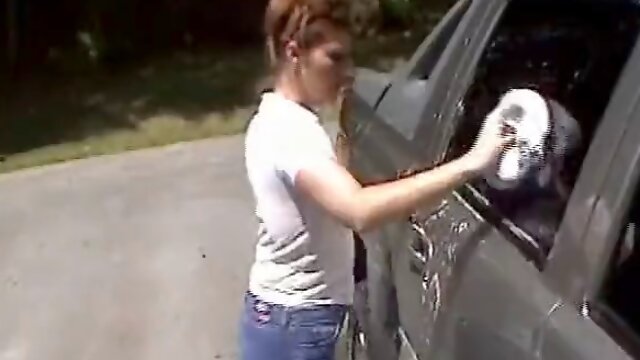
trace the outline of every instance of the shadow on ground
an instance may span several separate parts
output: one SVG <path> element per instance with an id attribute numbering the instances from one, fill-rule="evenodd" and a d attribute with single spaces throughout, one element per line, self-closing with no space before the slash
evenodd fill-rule
<path id="1" fill-rule="evenodd" d="M 180 52 L 115 71 L 95 71 L 83 76 L 62 76 L 27 81 L 0 95 L 0 172 L 80 158 L 225 134 L 241 131 L 257 102 L 257 88 L 265 73 L 264 55 L 260 46 L 239 49 Z M 359 41 L 355 49 L 356 64 L 388 72 L 408 58 L 424 36 L 425 32 L 405 32 L 382 35 Z"/>
<path id="2" fill-rule="evenodd" d="M 4 97 L 5 106 L 0 107 L 0 153 L 6 156 L 44 146 L 80 140 L 117 129 L 132 129 L 141 125 L 142 121 L 157 116 L 176 116 L 190 122 L 202 121 L 206 116 L 216 112 L 221 121 L 232 118 L 227 115 L 252 104 L 255 97 L 255 85 L 264 72 L 263 58 L 259 49 L 248 48 L 231 52 L 213 51 L 201 53 L 182 53 L 163 59 L 157 59 L 135 69 L 71 79 L 66 82 L 50 83 L 32 83 L 17 92 Z"/>

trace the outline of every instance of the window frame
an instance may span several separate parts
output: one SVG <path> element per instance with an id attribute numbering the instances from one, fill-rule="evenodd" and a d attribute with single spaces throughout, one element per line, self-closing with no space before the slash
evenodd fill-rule
<path id="1" fill-rule="evenodd" d="M 555 239 L 556 244 L 550 253 L 548 271 L 554 280 L 553 283 L 564 297 L 570 299 L 578 306 L 584 303 L 584 299 L 591 300 L 596 298 L 606 275 L 608 263 L 616 247 L 620 228 L 626 215 L 629 199 L 624 199 L 634 188 L 640 176 L 640 99 L 638 92 L 640 80 L 640 66 L 636 65 L 640 60 L 640 35 L 622 72 L 600 124 L 597 129 L 583 163 L 582 171 L 577 180 Z"/>
<path id="2" fill-rule="evenodd" d="M 621 235 L 628 222 L 629 212 L 633 205 L 633 201 L 640 192 L 640 103 L 637 99 L 630 112 L 631 116 L 623 139 L 617 148 L 616 156 L 609 171 L 594 211 L 594 215 L 584 240 L 584 250 L 588 255 L 589 264 L 586 285 L 584 291 L 584 298 L 591 309 L 594 321 L 602 328 L 622 347 L 635 356 L 640 356 L 640 331 L 632 329 L 622 316 L 604 301 L 603 295 L 604 287 L 608 280 L 612 267 L 612 263 L 617 260 L 617 251 L 621 244 Z M 602 216 L 604 211 L 608 211 L 608 217 L 604 220 Z M 639 72 L 640 69 L 636 66 L 635 72 Z M 599 227 L 599 231 L 595 231 L 595 226 Z"/>
<path id="3" fill-rule="evenodd" d="M 628 89 L 632 87 L 634 81 L 638 84 L 638 79 L 629 80 L 629 73 L 634 71 L 630 65 L 639 60 L 638 47 L 638 41 L 633 45 L 626 63 L 623 67 L 617 82 L 613 89 L 609 102 L 603 114 L 586 153 L 572 192 L 567 202 L 554 237 L 554 241 L 548 254 L 544 254 L 541 248 L 530 236 L 513 224 L 511 220 L 499 222 L 490 221 L 512 240 L 516 241 L 516 247 L 528 249 L 525 253 L 528 260 L 534 261 L 541 271 L 545 271 L 559 244 L 564 241 L 576 244 L 578 237 L 584 234 L 578 234 L 575 230 L 584 228 L 589 220 L 590 208 L 584 206 L 583 202 L 589 200 L 588 196 L 597 186 L 597 180 L 607 173 L 607 166 L 609 162 L 605 160 L 612 150 L 611 143 L 608 137 L 613 134 L 622 135 L 619 122 L 622 114 L 615 111 L 616 104 L 624 103 L 630 101 Z M 474 61 L 466 75 L 464 86 L 460 86 L 461 93 L 457 98 L 463 98 L 472 82 L 475 74 L 475 67 L 486 48 L 488 40 L 492 37 L 507 7 L 511 2 L 507 1 L 491 22 L 492 26 L 481 45 L 474 49 L 475 53 L 466 56 Z M 439 126 L 430 138 L 440 143 L 430 152 L 439 155 L 433 157 L 440 161 L 446 155 L 450 140 L 455 133 L 455 126 Z M 488 218 L 495 217 L 487 203 L 483 203 L 484 197 L 474 197 L 473 202 L 480 205 L 476 210 Z M 460 110 L 449 101 L 448 107 L 450 112 L 444 118 L 451 118 L 458 116 L 455 112 Z M 468 199 L 464 194 L 475 191 L 471 186 L 464 186 L 456 192 Z M 602 134 L 602 128 L 614 129 L 603 131 L 607 134 Z M 576 194 L 577 188 L 585 188 L 580 192 Z M 511 228 L 517 228 L 520 232 L 513 232 Z M 594 145 L 598 136 L 600 144 Z M 577 247 L 573 244 L 570 248 Z"/>
<path id="4" fill-rule="evenodd" d="M 402 66 L 396 69 L 390 85 L 381 100 L 377 105 L 376 110 L 388 125 L 411 142 L 423 122 L 425 109 L 433 106 L 440 107 L 440 102 L 433 102 L 433 98 L 441 98 L 442 94 L 432 91 L 445 87 L 446 75 L 452 72 L 448 69 L 456 67 L 455 62 L 442 61 L 449 58 L 449 54 L 463 42 L 461 32 L 469 31 L 467 25 L 471 19 L 476 19 L 479 12 L 485 12 L 481 5 L 495 0 L 460 0 L 454 4 L 431 32 L 418 47 L 411 58 Z"/>
<path id="5" fill-rule="evenodd" d="M 599 199 L 598 204 L 608 204 L 610 215 L 605 224 L 600 224 L 601 236 L 586 236 L 585 241 L 585 249 L 590 250 L 594 255 L 584 296 L 594 322 L 604 330 L 619 345 L 636 358 L 640 355 L 640 331 L 632 328 L 622 315 L 606 302 L 603 293 L 613 267 L 617 259 L 619 249 L 622 245 L 622 236 L 629 221 L 630 212 L 636 199 L 640 196 L 640 102 L 636 101 L 630 116 L 624 138 L 620 143 Z M 597 224 L 593 223 L 590 229 Z"/>
<path id="6" fill-rule="evenodd" d="M 640 35 L 616 86 L 602 120 L 595 134 L 584 163 L 588 169 L 579 176 L 556 238 L 556 244 L 550 255 L 544 279 L 576 313 L 586 313 L 616 344 L 634 356 L 640 355 L 640 333 L 636 334 L 631 329 L 613 309 L 602 301 L 601 293 L 612 263 L 615 259 L 622 229 L 625 224 L 631 204 L 631 196 L 640 186 L 640 86 L 640 66 L 636 65 L 640 59 Z"/>
<path id="7" fill-rule="evenodd" d="M 422 114 L 412 140 L 426 154 L 430 154 L 432 159 L 443 160 L 443 151 L 448 145 L 449 133 L 454 126 L 447 119 L 455 118 L 461 109 L 457 106 L 471 85 L 475 71 L 475 67 L 484 51 L 491 36 L 503 15 L 506 8 L 511 1 L 489 0 L 482 1 L 476 0 L 470 6 L 457 31 L 440 59 L 456 59 L 452 61 L 439 61 L 434 69 L 430 81 L 433 89 L 446 89 L 448 91 L 432 92 L 424 104 Z M 431 140 L 426 143 L 425 139 Z"/>
<path id="8" fill-rule="evenodd" d="M 473 2 L 477 2 L 477 0 L 458 0 L 451 6 L 419 46 L 404 67 L 401 67 L 400 73 L 398 77 L 401 79 L 429 79 L 431 75 L 440 61 L 446 51 L 456 32 L 460 27 L 465 17 L 468 13 Z"/>

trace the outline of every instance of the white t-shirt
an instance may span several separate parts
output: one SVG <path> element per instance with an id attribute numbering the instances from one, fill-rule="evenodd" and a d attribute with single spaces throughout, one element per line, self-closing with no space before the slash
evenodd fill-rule
<path id="1" fill-rule="evenodd" d="M 313 201 L 296 191 L 294 184 L 297 173 L 302 169 L 320 169 L 337 160 L 331 141 L 315 113 L 277 93 L 264 93 L 258 110 L 248 128 L 245 147 L 245 157 L 248 176 L 256 202 L 256 213 L 260 221 L 256 257 L 250 274 L 250 291 L 268 302 L 290 306 L 318 304 L 348 304 L 352 303 L 353 283 L 353 244 L 352 232 Z"/>

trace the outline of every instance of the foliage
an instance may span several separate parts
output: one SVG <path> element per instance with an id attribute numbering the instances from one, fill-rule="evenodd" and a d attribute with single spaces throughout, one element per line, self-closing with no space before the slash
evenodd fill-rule
<path id="1" fill-rule="evenodd" d="M 6 44 L 10 33 L 17 33 L 19 72 L 29 73 L 35 69 L 48 72 L 62 68 L 66 70 L 84 64 L 97 64 L 109 66 L 140 59 L 150 54 L 190 47 L 204 47 L 230 43 L 245 45 L 259 38 L 262 13 L 267 0 L 244 0 L 240 2 L 232 0 L 94 0 L 13 0 L 0 3 L 0 16 L 4 19 L 15 19 L 9 32 L 5 26 L 0 26 L 0 44 Z M 8 62 L 8 46 L 2 45 L 0 66 Z"/>
<path id="2" fill-rule="evenodd" d="M 81 72 L 97 67 L 104 68 L 140 60 L 149 55 L 194 47 L 199 48 L 233 44 L 243 46 L 260 41 L 263 10 L 269 0 L 244 0 L 240 2 L 232 0 L 123 0 L 7 0 L 0 5 L 0 15 L 9 25 L 0 28 L 0 57 L 0 67 L 27 74 L 39 70 L 45 73 L 74 71 Z M 357 33 L 371 35 L 391 27 L 395 30 L 421 27 L 430 14 L 442 12 L 454 0 L 379 0 L 346 0 L 351 4 L 354 26 Z M 9 62 L 18 64 L 17 68 L 7 66 Z"/>
<path id="3" fill-rule="evenodd" d="M 456 0 L 432 0 L 427 2 L 426 0 L 380 0 L 380 4 L 384 18 L 386 26 L 391 27 L 414 28 L 421 27 L 425 24 L 430 25 L 432 19 L 434 14 L 438 15 L 446 11 L 446 9 L 453 5 Z"/>
<path id="4" fill-rule="evenodd" d="M 264 60 L 261 47 L 253 46 L 243 49 L 206 49 L 202 51 L 177 52 L 170 55 L 159 56 L 125 70 L 102 73 L 98 72 L 77 77 L 66 76 L 63 81 L 47 78 L 31 84 L 23 82 L 7 96 L 0 96 L 0 152 L 0 173 L 26 167 L 48 164 L 74 159 L 227 134 L 242 131 L 257 101 L 255 85 L 264 75 Z M 355 59 L 358 66 L 370 67 L 382 71 L 390 71 L 409 57 L 423 37 L 415 33 L 399 32 L 372 37 L 355 42 Z"/>

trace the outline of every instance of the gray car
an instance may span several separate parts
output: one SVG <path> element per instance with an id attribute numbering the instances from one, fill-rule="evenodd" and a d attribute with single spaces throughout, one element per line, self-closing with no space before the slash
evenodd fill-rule
<path id="1" fill-rule="evenodd" d="M 351 170 L 363 184 L 379 183 L 453 159 L 469 149 L 483 120 L 505 91 L 514 88 L 531 88 L 562 105 L 578 121 L 582 138 L 574 151 L 553 167 L 550 185 L 542 188 L 525 182 L 514 189 L 496 190 L 480 179 L 459 188 L 440 203 L 426 206 L 405 220 L 395 222 L 373 232 L 360 234 L 366 248 L 368 296 L 368 314 L 358 320 L 364 329 L 368 359 L 578 359 L 611 360 L 640 358 L 640 228 L 640 201 L 636 201 L 640 166 L 640 51 L 638 44 L 640 25 L 640 1 L 497 0 L 463 0 L 456 3 L 403 67 L 390 74 L 361 69 L 356 82 L 356 96 L 349 131 L 354 145 Z"/>

